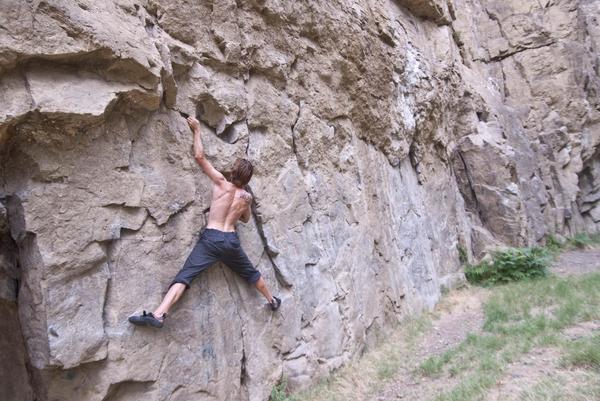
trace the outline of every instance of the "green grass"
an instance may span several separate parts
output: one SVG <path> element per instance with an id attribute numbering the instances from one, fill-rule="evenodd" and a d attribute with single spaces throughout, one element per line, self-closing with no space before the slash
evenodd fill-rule
<path id="1" fill-rule="evenodd" d="M 282 381 L 273 388 L 270 396 L 269 401 L 299 401 L 298 399 L 288 393 L 287 386 L 287 380 L 283 377 Z"/>
<path id="2" fill-rule="evenodd" d="M 564 354 L 562 362 L 561 360 L 563 366 L 571 366 L 587 368 L 600 372 L 600 333 L 592 337 L 580 339 L 577 341 L 571 342 L 564 345 Z"/>
<path id="3" fill-rule="evenodd" d="M 384 380 L 388 379 L 394 376 L 397 372 L 399 367 L 400 361 L 396 358 L 391 358 L 381 362 L 381 363 L 377 368 L 377 377 Z"/>
<path id="4" fill-rule="evenodd" d="M 459 260 L 461 264 L 466 264 L 468 261 L 468 254 L 466 248 L 458 244 L 457 249 L 459 257 Z"/>
<path id="5" fill-rule="evenodd" d="M 295 394 L 295 398 L 281 399 L 281 401 L 346 401 L 352 399 L 363 399 L 381 389 L 388 380 L 396 375 L 404 359 L 414 351 L 415 343 L 425 330 L 430 329 L 431 317 L 428 313 L 419 317 L 407 319 L 398 326 L 397 330 L 388 336 L 385 342 L 367 352 L 359 359 L 348 364 L 332 375 L 308 389 Z"/>
<path id="6" fill-rule="evenodd" d="M 577 375 L 578 383 L 573 383 L 573 377 L 566 377 L 560 375 L 542 379 L 534 385 L 521 391 L 519 400 L 524 401 L 588 401 L 600 399 L 600 376 L 596 374 L 592 374 L 584 372 Z"/>
<path id="7" fill-rule="evenodd" d="M 586 248 L 592 247 L 596 245 L 600 245 L 600 234 L 595 234 L 579 233 L 572 237 L 567 238 L 563 241 L 560 240 L 553 235 L 548 235 L 545 239 L 545 248 L 553 252 L 557 252 L 568 249 L 577 248 L 581 249 Z"/>
<path id="8" fill-rule="evenodd" d="M 524 390 L 521 394 L 521 400 L 526 401 L 561 401 L 565 400 L 565 396 L 564 383 L 560 383 L 555 380 L 547 379 L 536 384 L 536 385 L 529 389 Z"/>
<path id="9" fill-rule="evenodd" d="M 574 237 L 567 239 L 567 245 L 578 248 L 587 248 L 596 245 L 600 244 L 600 234 L 594 234 L 578 233 Z"/>
<path id="10" fill-rule="evenodd" d="M 460 344 L 441 355 L 432 357 L 423 362 L 417 371 L 424 376 L 435 376 L 445 374 L 461 379 L 453 389 L 437 396 L 436 401 L 464 401 L 477 400 L 504 375 L 504 370 L 509 363 L 516 360 L 535 347 L 561 344 L 559 333 L 568 327 L 581 322 L 600 319 L 600 274 L 596 273 L 584 276 L 564 278 L 550 277 L 541 280 L 516 282 L 495 288 L 484 308 L 485 316 L 484 328 L 482 334 L 470 335 Z M 596 366 L 600 351 L 595 339 L 571 345 L 565 359 L 565 363 L 581 366 Z"/>

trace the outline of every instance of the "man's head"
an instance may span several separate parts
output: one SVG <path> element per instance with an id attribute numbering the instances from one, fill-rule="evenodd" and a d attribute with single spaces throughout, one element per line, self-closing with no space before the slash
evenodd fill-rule
<path id="1" fill-rule="evenodd" d="M 253 172 L 253 167 L 249 160 L 239 158 L 241 159 L 236 160 L 232 168 L 230 177 L 230 181 L 237 187 L 242 188 L 249 182 L 252 176 Z"/>

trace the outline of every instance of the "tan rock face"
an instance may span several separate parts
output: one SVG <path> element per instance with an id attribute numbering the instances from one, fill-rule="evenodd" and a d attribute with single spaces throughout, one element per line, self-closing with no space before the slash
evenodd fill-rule
<path id="1" fill-rule="evenodd" d="M 49 1 L 0 0 L 0 308 L 3 312 L 1 354 L 16 363 L 0 367 L 1 392 L 16 400 L 111 400 L 266 400 L 273 385 L 284 375 L 292 386 L 305 386 L 361 354 L 404 317 L 435 305 L 441 290 L 462 280 L 458 249 L 477 259 L 497 245 L 531 246 L 553 232 L 563 235 L 600 229 L 600 81 L 599 77 L 600 3 L 589 0 L 540 1 L 438 0 L 319 1 L 305 2 L 253 1 L 190 2 L 177 0 Z M 252 222 L 238 228 L 245 250 L 284 303 L 280 312 L 270 313 L 260 296 L 224 266 L 216 266 L 201 275 L 174 310 L 162 331 L 137 330 L 126 321 L 130 313 L 155 307 L 196 241 L 210 198 L 210 183 L 192 160 L 190 131 L 177 110 L 197 115 L 202 122 L 207 155 L 217 168 L 226 170 L 237 157 L 248 157 L 256 166 L 251 186 L 256 202 Z"/>

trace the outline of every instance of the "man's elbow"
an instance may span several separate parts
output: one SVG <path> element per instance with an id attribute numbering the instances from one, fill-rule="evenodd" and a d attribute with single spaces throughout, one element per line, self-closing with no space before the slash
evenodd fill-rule
<path id="1" fill-rule="evenodd" d="M 202 152 L 196 152 L 194 155 L 195 160 L 199 163 L 202 163 L 205 159 L 204 153 Z"/>
<path id="2" fill-rule="evenodd" d="M 239 219 L 244 223 L 248 223 L 250 219 L 250 215 L 245 215 L 247 216 L 243 216 Z"/>

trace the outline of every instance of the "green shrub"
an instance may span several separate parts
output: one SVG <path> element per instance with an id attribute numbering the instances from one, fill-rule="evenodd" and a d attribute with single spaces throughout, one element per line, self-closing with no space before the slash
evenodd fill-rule
<path id="1" fill-rule="evenodd" d="M 464 246 L 458 245 L 457 248 L 459 256 L 459 259 L 460 263 L 464 264 L 468 262 L 468 254 Z"/>
<path id="2" fill-rule="evenodd" d="M 553 253 L 557 253 L 561 251 L 565 246 L 565 243 L 556 238 L 554 235 L 550 235 L 546 237 L 545 246 L 549 251 Z"/>
<path id="3" fill-rule="evenodd" d="M 493 253 L 492 262 L 484 261 L 476 265 L 467 265 L 465 269 L 465 275 L 468 281 L 474 284 L 491 285 L 501 283 L 506 283 L 531 278 L 544 277 L 547 273 L 547 268 L 551 261 L 551 254 L 547 249 L 539 247 L 533 247 L 529 248 L 511 248 Z"/>
<path id="4" fill-rule="evenodd" d="M 573 237 L 568 240 L 569 245 L 574 246 L 578 248 L 586 248 L 592 245 L 600 243 L 600 235 L 596 234 L 591 235 L 584 233 L 578 233 Z"/>
<path id="5" fill-rule="evenodd" d="M 287 381 L 285 378 L 273 388 L 270 396 L 269 401 L 297 401 L 295 397 L 289 395 L 287 389 Z"/>

